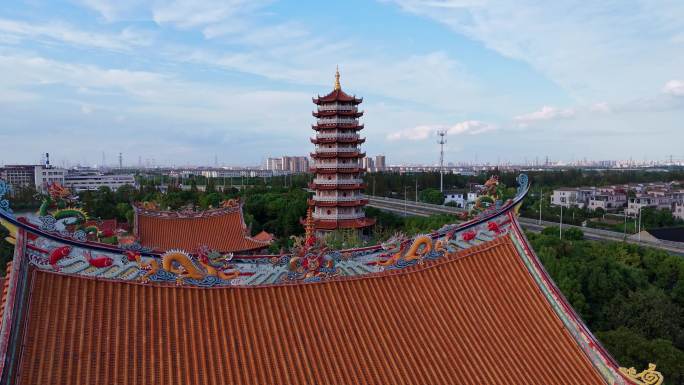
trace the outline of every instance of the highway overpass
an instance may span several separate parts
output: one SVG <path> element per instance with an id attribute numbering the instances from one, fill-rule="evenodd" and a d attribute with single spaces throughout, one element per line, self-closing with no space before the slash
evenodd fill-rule
<path id="1" fill-rule="evenodd" d="M 389 198 L 368 196 L 369 202 L 368 206 L 401 215 L 412 216 L 421 216 L 425 217 L 436 214 L 448 214 L 455 215 L 460 213 L 464 210 L 453 207 Z M 624 239 L 623 234 L 611 231 L 563 224 L 563 229 L 577 228 L 583 231 L 586 239 L 595 240 L 625 241 L 629 243 L 652 247 L 664 250 L 677 255 L 684 255 L 684 245 L 677 242 L 660 241 L 654 242 L 644 240 L 640 241 L 630 238 Z M 535 219 L 520 217 L 519 222 L 526 229 L 530 231 L 540 231 L 544 228 L 550 226 L 558 226 L 558 222 L 539 221 Z M 459 222 L 455 217 L 454 222 Z"/>

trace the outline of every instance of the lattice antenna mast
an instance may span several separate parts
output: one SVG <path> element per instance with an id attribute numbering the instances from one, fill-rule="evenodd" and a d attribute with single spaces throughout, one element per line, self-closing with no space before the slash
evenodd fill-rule
<path id="1" fill-rule="evenodd" d="M 443 185 L 444 165 L 444 146 L 447 142 L 446 137 L 447 131 L 445 130 L 439 130 L 437 133 L 440 138 L 437 143 L 440 144 L 440 192 L 443 192 Z"/>

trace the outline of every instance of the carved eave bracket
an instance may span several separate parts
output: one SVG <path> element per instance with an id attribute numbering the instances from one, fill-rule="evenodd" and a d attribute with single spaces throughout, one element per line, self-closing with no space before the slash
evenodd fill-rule
<path id="1" fill-rule="evenodd" d="M 664 380 L 664 376 L 660 372 L 656 371 L 656 365 L 649 362 L 648 368 L 638 373 L 634 367 L 626 368 L 620 366 L 619 371 L 631 380 L 640 385 L 661 385 Z"/>

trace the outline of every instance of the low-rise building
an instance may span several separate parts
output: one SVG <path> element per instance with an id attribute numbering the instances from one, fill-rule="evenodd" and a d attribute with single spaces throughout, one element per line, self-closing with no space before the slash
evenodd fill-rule
<path id="1" fill-rule="evenodd" d="M 466 192 L 462 191 L 444 191 L 444 203 L 454 202 L 456 208 L 470 209 L 475 203 L 480 195 L 477 191 L 470 191 Z"/>
<path id="2" fill-rule="evenodd" d="M 684 204 L 680 203 L 678 203 L 674 205 L 672 215 L 676 218 L 684 220 Z"/>
<path id="3" fill-rule="evenodd" d="M 451 203 L 455 204 L 455 207 L 461 208 L 465 208 L 466 206 L 466 199 L 463 192 L 448 191 L 444 191 L 444 204 Z"/>
<path id="4" fill-rule="evenodd" d="M 67 169 L 57 168 L 53 167 L 49 165 L 40 165 L 34 166 L 34 174 L 35 186 L 36 190 L 42 193 L 47 193 L 49 184 L 57 183 L 61 185 L 65 185 L 65 177 L 67 174 Z"/>
<path id="5" fill-rule="evenodd" d="M 104 174 L 95 170 L 73 170 L 63 177 L 63 185 L 72 191 L 77 193 L 82 191 L 97 190 L 101 187 L 107 187 L 114 191 L 125 185 L 134 185 L 136 184 L 134 176 L 131 174 Z"/>
<path id="6" fill-rule="evenodd" d="M 34 174 L 35 165 L 7 165 L 0 169 L 0 177 L 13 187 L 14 189 L 24 187 L 35 187 L 35 172 Z"/>
<path id="7" fill-rule="evenodd" d="M 634 198 L 630 198 L 628 202 L 628 206 L 626 210 L 626 215 L 634 216 L 638 215 L 641 210 L 648 207 L 653 208 L 657 208 L 657 203 L 655 198 L 650 196 L 642 195 Z"/>
<path id="8" fill-rule="evenodd" d="M 574 207 L 584 208 L 588 206 L 590 200 L 596 193 L 596 189 L 592 187 L 581 187 L 577 188 L 565 188 L 555 189 L 551 197 L 551 205 L 562 206 L 567 208 Z"/>
<path id="9" fill-rule="evenodd" d="M 590 198 L 588 204 L 587 208 L 592 211 L 599 209 L 599 208 L 605 211 L 611 211 L 623 208 L 627 205 L 627 195 L 623 192 L 615 192 L 610 193 L 606 192 L 606 193 L 597 194 Z"/>

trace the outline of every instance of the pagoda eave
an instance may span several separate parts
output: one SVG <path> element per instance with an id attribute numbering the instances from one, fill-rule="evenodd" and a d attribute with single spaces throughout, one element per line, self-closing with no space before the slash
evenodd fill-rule
<path id="1" fill-rule="evenodd" d="M 310 169 L 310 172 L 315 173 L 326 174 L 330 174 L 343 173 L 345 174 L 350 173 L 354 174 L 359 173 L 363 171 L 364 170 L 359 167 L 353 168 L 320 168 L 314 167 Z"/>
<path id="2" fill-rule="evenodd" d="M 328 129 L 343 129 L 360 130 L 364 128 L 364 124 L 351 124 L 339 123 L 335 123 L 333 124 L 320 124 L 312 125 L 312 129 L 316 130 L 316 131 Z"/>
<path id="3" fill-rule="evenodd" d="M 333 153 L 310 153 L 310 155 L 313 159 L 326 158 L 361 158 L 365 157 L 366 153 L 352 152 L 335 152 Z"/>
<path id="4" fill-rule="evenodd" d="M 358 218 L 360 219 L 338 220 L 322 220 L 318 219 L 314 220 L 314 226 L 316 230 L 324 230 L 347 229 L 359 229 L 371 226 L 375 224 L 375 219 L 371 218 Z"/>
<path id="5" fill-rule="evenodd" d="M 355 207 L 364 206 L 368 204 L 368 199 L 363 198 L 358 200 L 348 201 L 321 201 L 309 198 L 307 202 L 309 206 L 330 207 Z"/>
<path id="6" fill-rule="evenodd" d="M 309 183 L 308 185 L 310 189 L 325 190 L 360 190 L 366 188 L 366 184 L 362 183 L 354 184 L 329 184 Z"/>
<path id="7" fill-rule="evenodd" d="M 332 144 L 336 143 L 353 144 L 360 144 L 364 143 L 366 139 L 364 138 L 310 138 L 311 143 L 316 144 Z"/>
<path id="8" fill-rule="evenodd" d="M 338 102 L 351 103 L 355 105 L 359 104 L 363 102 L 363 98 L 357 98 L 353 96 L 350 96 L 344 93 L 340 91 L 340 92 L 336 94 L 336 91 L 330 94 L 323 97 L 319 96 L 315 98 L 312 98 L 313 103 L 317 105 Z"/>
<path id="9" fill-rule="evenodd" d="M 341 111 L 331 110 L 329 111 L 312 111 L 312 115 L 317 118 L 335 116 L 339 115 L 340 116 L 350 117 L 357 118 L 363 116 L 364 112 L 362 111 Z"/>

